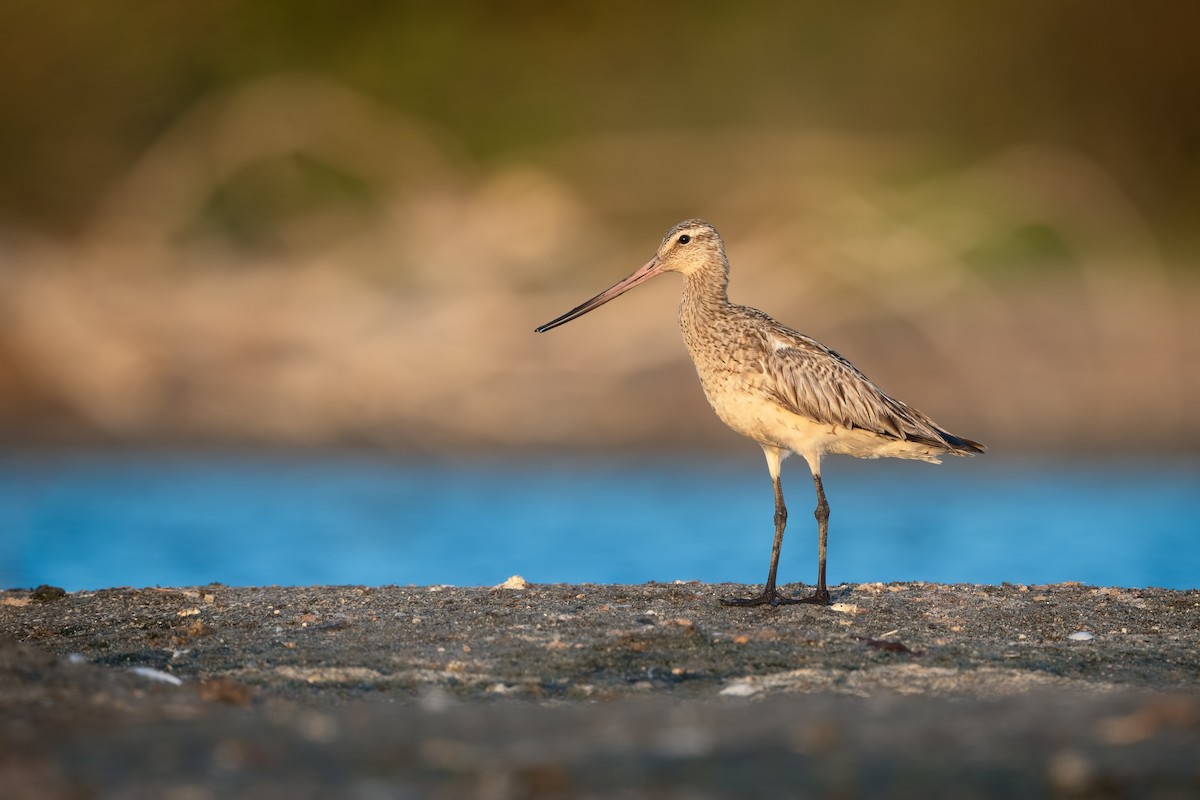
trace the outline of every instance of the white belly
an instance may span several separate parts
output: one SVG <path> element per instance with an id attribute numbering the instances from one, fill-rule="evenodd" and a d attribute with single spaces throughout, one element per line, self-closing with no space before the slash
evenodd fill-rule
<path id="1" fill-rule="evenodd" d="M 870 431 L 817 422 L 789 411 L 763 394 L 743 384 L 736 390 L 725 390 L 722 386 L 704 387 L 710 404 L 721 420 L 736 432 L 761 444 L 800 454 L 814 467 L 824 454 L 840 454 L 863 458 L 894 457 L 940 463 L 941 449 L 916 442 L 880 435 Z"/>

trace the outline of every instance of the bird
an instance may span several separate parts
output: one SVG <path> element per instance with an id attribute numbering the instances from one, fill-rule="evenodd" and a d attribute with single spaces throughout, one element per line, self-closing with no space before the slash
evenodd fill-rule
<path id="1" fill-rule="evenodd" d="M 758 309 L 733 303 L 727 298 L 730 267 L 723 240 L 713 225 L 698 218 L 678 223 L 667 232 L 652 259 L 623 280 L 534 330 L 541 334 L 580 317 L 660 274 L 674 271 L 684 276 L 677 321 L 709 404 L 726 426 L 761 445 L 773 485 L 775 530 L 767 579 L 761 594 L 720 599 L 727 606 L 775 606 L 800 603 L 828 605 L 832 602 L 826 581 L 829 508 L 822 481 L 822 457 L 837 454 L 869 459 L 890 457 L 939 463 L 942 455 L 966 456 L 986 452 L 983 444 L 948 432 L 920 411 L 884 392 L 843 356 L 814 339 L 785 326 Z M 797 453 L 808 463 L 815 489 L 818 548 L 817 584 L 812 594 L 800 597 L 782 594 L 777 587 L 777 569 L 788 516 L 780 478 L 783 459 Z"/>

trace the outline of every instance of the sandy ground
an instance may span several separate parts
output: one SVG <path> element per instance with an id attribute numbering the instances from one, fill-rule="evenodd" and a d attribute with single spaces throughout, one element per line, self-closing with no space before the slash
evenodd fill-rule
<path id="1" fill-rule="evenodd" d="M 1053 586 L 882 584 L 836 587 L 833 607 L 725 608 L 716 599 L 750 587 L 680 583 L 639 585 L 540 585 L 523 588 L 359 587 L 120 589 L 65 594 L 53 589 L 0 591 L 0 798 L 206 798 L 228 797 L 473 798 L 712 798 L 757 795 L 845 797 L 1200 797 L 1200 591 Z"/>

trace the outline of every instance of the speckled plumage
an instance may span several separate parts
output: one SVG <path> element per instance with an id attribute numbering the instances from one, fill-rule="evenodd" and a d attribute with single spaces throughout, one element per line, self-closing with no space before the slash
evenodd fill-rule
<path id="1" fill-rule="evenodd" d="M 886 394 L 842 356 L 812 338 L 784 326 L 757 309 L 730 303 L 727 296 L 728 266 L 721 239 L 710 223 L 691 219 L 672 228 L 659 250 L 677 248 L 676 239 L 686 231 L 691 239 L 687 246 L 702 248 L 702 255 L 690 261 L 679 309 L 680 328 L 708 400 L 720 418 L 735 431 L 760 443 L 803 455 L 816 472 L 823 453 L 837 453 L 869 458 L 886 456 L 938 461 L 943 453 L 964 454 L 982 452 L 979 445 L 948 433 L 919 411 Z"/>
<path id="2" fill-rule="evenodd" d="M 776 491 L 776 537 L 766 589 L 761 596 L 726 602 L 737 605 L 798 602 L 775 592 L 775 574 L 787 515 L 779 479 L 781 461 L 793 451 L 804 457 L 812 472 L 818 497 L 819 561 L 817 594 L 802 601 L 829 602 L 824 580 L 828 509 L 821 481 L 821 458 L 826 454 L 843 454 L 864 458 L 895 457 L 938 462 L 941 454 L 966 455 L 985 452 L 981 444 L 946 432 L 924 414 L 885 393 L 842 356 L 813 339 L 784 326 L 757 309 L 730 303 L 727 294 L 729 265 L 720 236 L 711 224 L 694 218 L 675 225 L 664 238 L 654 258 L 623 281 L 538 329 L 543 332 L 582 315 L 650 278 L 670 270 L 685 276 L 678 314 L 683 337 L 711 407 L 731 429 L 761 444 Z"/>

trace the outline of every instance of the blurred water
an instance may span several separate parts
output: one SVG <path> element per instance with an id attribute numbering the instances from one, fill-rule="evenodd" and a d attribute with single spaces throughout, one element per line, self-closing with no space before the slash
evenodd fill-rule
<path id="1" fill-rule="evenodd" d="M 0 453 L 0 587 L 50 584 L 72 590 L 115 586 L 383 584 L 491 585 L 517 573 L 533 582 L 762 581 L 772 537 L 772 497 L 765 467 L 757 458 L 486 460 L 463 463 L 428 463 L 375 455 L 43 453 Z M 832 510 L 829 558 L 831 583 L 914 580 L 979 583 L 1081 581 L 1089 584 L 1191 588 L 1200 585 L 1200 460 L 1077 462 L 1004 459 L 992 456 L 934 465 L 828 459 L 823 473 Z M 785 464 L 784 485 L 792 513 L 779 574 L 783 582 L 815 579 L 813 488 L 802 460 Z"/>

